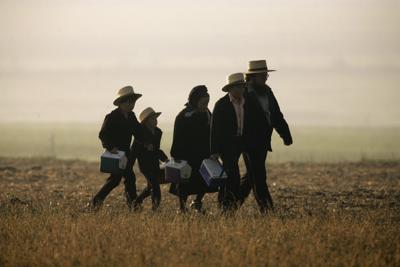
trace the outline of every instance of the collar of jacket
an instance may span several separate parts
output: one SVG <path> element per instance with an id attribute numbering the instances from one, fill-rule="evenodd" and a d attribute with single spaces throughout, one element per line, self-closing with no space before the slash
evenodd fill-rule
<path id="1" fill-rule="evenodd" d="M 156 135 L 160 133 L 162 133 L 162 131 L 157 125 L 154 129 L 154 132 L 151 131 L 147 126 L 143 126 L 144 132 L 148 133 L 146 134 Z"/>
<path id="2" fill-rule="evenodd" d="M 265 93 L 267 92 L 269 88 L 267 84 L 255 86 L 251 84 L 248 84 L 248 92 Z"/>
<path id="3" fill-rule="evenodd" d="M 123 111 L 118 107 L 119 108 L 117 108 L 113 111 L 117 112 L 117 113 L 125 118 Z M 129 118 L 136 115 L 135 114 L 133 111 L 129 111 L 127 114 L 128 118 Z"/>
<path id="4" fill-rule="evenodd" d="M 193 108 L 194 107 L 188 104 L 184 105 L 186 106 L 185 113 L 184 112 L 185 116 L 186 117 L 190 117 L 195 114 L 202 113 L 200 112 Z M 211 115 L 211 111 L 207 108 L 207 111 L 204 113 L 209 113 L 207 114 Z"/>

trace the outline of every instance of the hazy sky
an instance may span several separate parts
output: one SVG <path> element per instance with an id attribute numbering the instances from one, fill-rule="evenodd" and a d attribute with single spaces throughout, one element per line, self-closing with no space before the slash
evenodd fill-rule
<path id="1" fill-rule="evenodd" d="M 228 74 L 246 70 L 248 59 L 267 59 L 269 67 L 278 69 L 268 80 L 289 123 L 293 125 L 333 125 L 400 126 L 400 2 L 384 0 L 370 1 L 366 0 L 244 1 L 110 1 L 56 1 L 12 1 L 0 0 L 0 121 L 86 121 L 101 122 L 105 114 L 113 109 L 112 102 L 119 88 L 129 83 L 144 95 L 137 104 L 136 114 L 149 105 L 162 112 L 161 122 L 171 122 L 183 106 L 190 90 L 195 85 L 204 84 L 209 88 L 211 96 L 210 109 L 222 94 L 221 89 Z"/>

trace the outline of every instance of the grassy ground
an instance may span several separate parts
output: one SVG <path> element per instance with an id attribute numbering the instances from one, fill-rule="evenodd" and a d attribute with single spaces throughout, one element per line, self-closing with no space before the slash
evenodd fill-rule
<path id="1" fill-rule="evenodd" d="M 186 215 L 177 214 L 177 200 L 167 193 L 167 184 L 162 187 L 163 199 L 161 210 L 151 213 L 149 200 L 145 201 L 144 211 L 129 213 L 124 203 L 122 183 L 107 199 L 103 208 L 97 213 L 89 212 L 85 205 L 101 186 L 107 176 L 98 172 L 98 164 L 81 161 L 67 161 L 39 158 L 22 159 L 0 158 L 0 266 L 299 266 L 400 266 L 400 162 L 380 162 L 366 161 L 355 163 L 286 163 L 270 165 L 269 185 L 276 204 L 276 212 L 263 216 L 258 214 L 254 200 L 251 196 L 242 208 L 232 217 L 221 216 L 216 205 L 216 194 L 207 195 L 205 201 L 206 215 L 201 215 L 191 212 Z M 144 178 L 138 174 L 138 190 L 144 187 Z"/>

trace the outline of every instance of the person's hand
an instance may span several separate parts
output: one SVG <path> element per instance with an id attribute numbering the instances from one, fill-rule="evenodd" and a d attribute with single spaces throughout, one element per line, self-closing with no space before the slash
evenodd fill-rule
<path id="1" fill-rule="evenodd" d="M 115 147 L 111 150 L 108 151 L 113 154 L 118 154 L 118 149 L 119 148 Z"/>
<path id="2" fill-rule="evenodd" d="M 210 157 L 210 159 L 214 160 L 218 160 L 219 158 L 219 154 L 215 153 L 217 154 L 212 154 Z"/>
<path id="3" fill-rule="evenodd" d="M 293 143 L 292 139 L 288 139 L 284 140 L 284 145 L 289 146 Z"/>
<path id="4" fill-rule="evenodd" d="M 154 148 L 153 144 L 146 144 L 144 145 L 147 150 L 149 151 L 153 151 L 154 149 Z"/>

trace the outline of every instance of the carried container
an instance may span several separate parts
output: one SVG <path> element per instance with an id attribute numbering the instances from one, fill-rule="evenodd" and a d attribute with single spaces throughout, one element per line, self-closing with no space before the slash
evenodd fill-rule
<path id="1" fill-rule="evenodd" d="M 210 159 L 204 159 L 201 165 L 200 169 L 200 173 L 207 185 L 212 188 L 218 187 L 224 185 L 227 179 L 227 175 L 223 168 L 222 164 L 219 161 Z"/>
<path id="2" fill-rule="evenodd" d="M 187 161 L 181 160 L 179 161 L 172 159 L 171 160 L 166 163 L 165 162 L 164 168 L 165 166 L 165 179 L 167 182 L 176 183 L 186 182 L 190 180 L 192 169 L 190 165 L 189 165 Z"/>
<path id="3" fill-rule="evenodd" d="M 127 164 L 127 158 L 124 151 L 117 151 L 117 153 L 112 153 L 106 150 L 101 156 L 100 163 L 100 171 L 104 173 L 117 174 L 123 174 Z"/>

